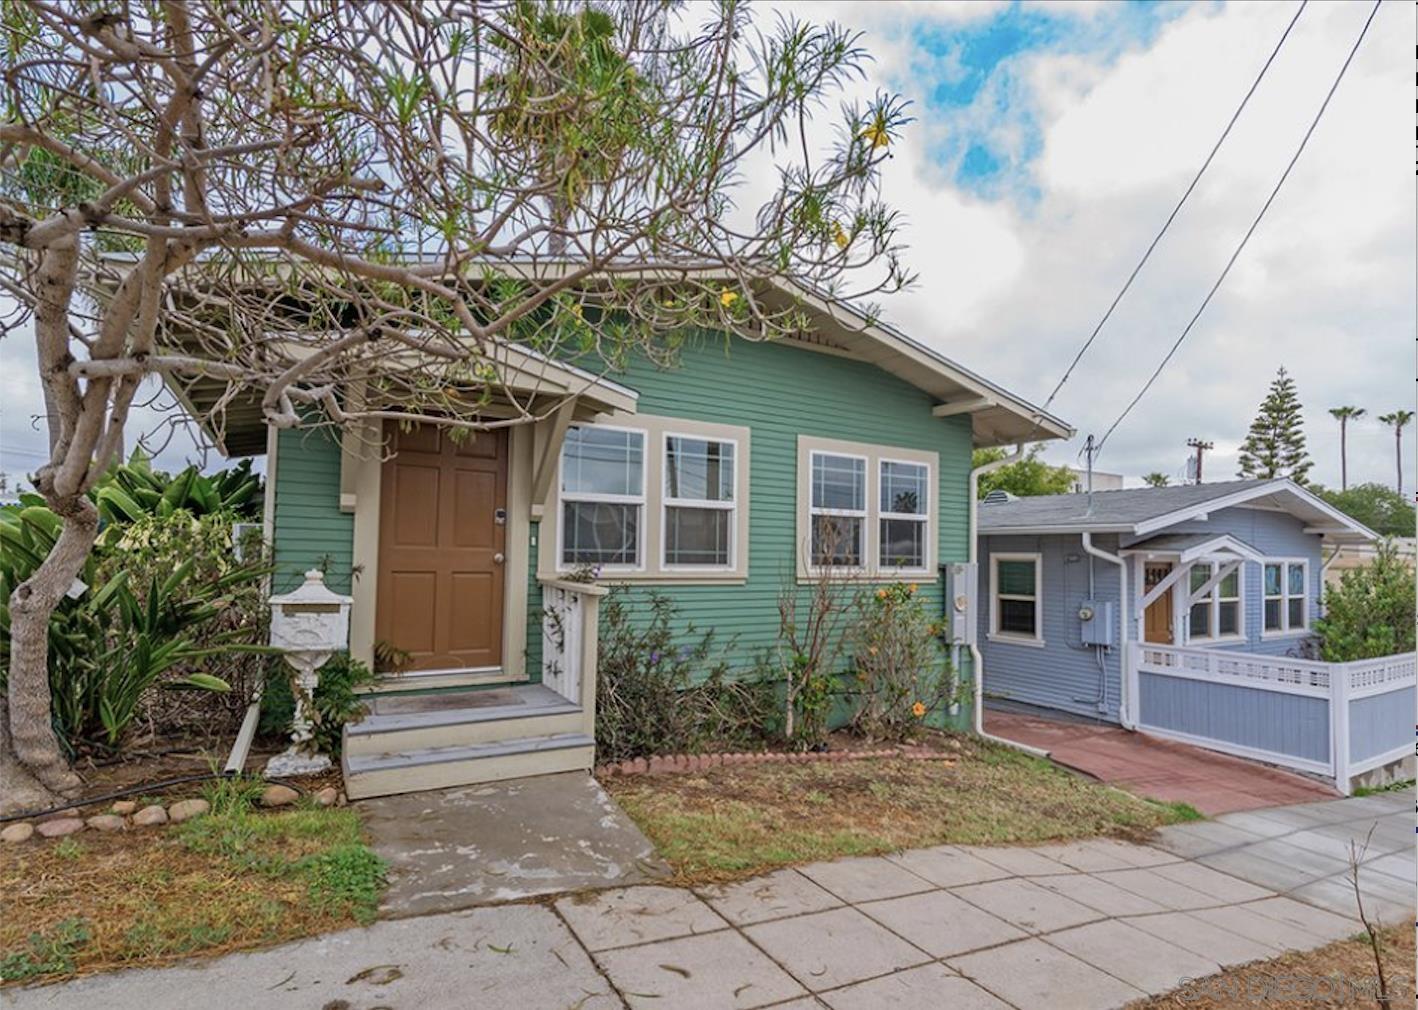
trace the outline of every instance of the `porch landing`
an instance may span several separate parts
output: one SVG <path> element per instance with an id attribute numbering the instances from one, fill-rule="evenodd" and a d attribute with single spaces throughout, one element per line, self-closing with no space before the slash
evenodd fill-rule
<path id="1" fill-rule="evenodd" d="M 1125 730 L 1111 724 L 987 709 L 984 720 L 986 732 L 1048 751 L 1053 761 L 1144 797 L 1171 802 L 1186 802 L 1208 816 L 1246 810 L 1334 799 L 1338 794 L 1326 785 L 1293 773 L 1195 747 Z"/>

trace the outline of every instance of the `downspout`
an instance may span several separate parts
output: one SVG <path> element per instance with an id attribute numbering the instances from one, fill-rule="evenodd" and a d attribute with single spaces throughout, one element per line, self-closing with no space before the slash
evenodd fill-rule
<path id="1" fill-rule="evenodd" d="M 972 657 L 974 687 L 973 696 L 973 722 L 976 735 L 988 741 L 1015 749 L 1035 757 L 1048 758 L 1048 751 L 987 733 L 983 723 L 983 658 L 977 642 L 973 642 L 968 646 Z M 968 480 L 968 560 L 972 566 L 978 565 L 978 485 L 979 477 L 1023 459 L 1025 448 L 1024 443 L 1019 443 L 1014 452 L 1002 459 L 971 469 Z M 974 568 L 977 580 L 976 595 L 978 600 L 978 569 Z"/>
<path id="2" fill-rule="evenodd" d="M 1132 692 L 1130 671 L 1132 650 L 1129 646 L 1127 630 L 1129 622 L 1127 607 L 1130 599 L 1127 589 L 1127 564 L 1121 557 L 1107 552 L 1093 545 L 1090 532 L 1082 532 L 1082 548 L 1087 554 L 1117 566 L 1119 574 L 1120 664 L 1120 696 L 1119 721 L 1126 730 L 1135 730 L 1136 726 L 1131 715 Z"/>

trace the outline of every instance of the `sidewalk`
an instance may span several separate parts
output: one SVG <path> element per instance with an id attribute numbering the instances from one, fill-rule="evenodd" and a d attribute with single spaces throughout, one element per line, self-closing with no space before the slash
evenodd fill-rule
<path id="1" fill-rule="evenodd" d="M 1347 839 L 1374 833 L 1361 877 L 1370 908 L 1389 922 L 1413 920 L 1412 795 L 1403 793 L 1269 810 L 1165 829 L 1154 847 L 1099 840 L 1024 848 L 944 847 L 804 866 L 724 887 L 690 890 L 646 885 L 562 898 L 550 905 L 516 904 L 392 921 L 264 951 L 162 970 L 138 970 L 5 993 L 17 1009 L 86 1005 L 143 1010 L 199 1004 L 206 1008 L 422 1007 L 539 1010 L 684 1009 L 782 1007 L 786 1010 L 890 1010 L 1115 1007 L 1231 965 L 1325 944 L 1359 929 L 1335 879 Z"/>

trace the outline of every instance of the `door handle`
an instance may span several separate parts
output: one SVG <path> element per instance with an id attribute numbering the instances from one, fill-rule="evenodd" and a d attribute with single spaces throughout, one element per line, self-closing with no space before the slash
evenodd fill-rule
<path id="1" fill-rule="evenodd" d="M 493 560 L 495 564 L 503 564 L 505 560 L 504 553 L 498 552 L 493 554 Z"/>

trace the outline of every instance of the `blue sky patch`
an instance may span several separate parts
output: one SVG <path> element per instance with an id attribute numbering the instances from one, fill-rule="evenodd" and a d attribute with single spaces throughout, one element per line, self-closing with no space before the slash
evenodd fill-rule
<path id="1" fill-rule="evenodd" d="M 939 124 L 939 136 L 933 139 L 931 154 L 947 178 L 965 190 L 987 199 L 1013 195 L 1027 199 L 1035 194 L 1030 167 L 1043 148 L 1042 130 L 1024 82 L 1022 63 L 1029 55 L 1042 52 L 1083 55 L 1106 65 L 1125 52 L 1150 45 L 1163 25 L 1187 10 L 1188 2 L 1129 2 L 1105 4 L 1087 17 L 1062 8 L 1023 7 L 1016 2 L 987 18 L 954 25 L 923 21 L 912 31 L 916 51 L 911 65 L 908 97 L 917 102 L 922 118 Z"/>

